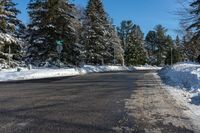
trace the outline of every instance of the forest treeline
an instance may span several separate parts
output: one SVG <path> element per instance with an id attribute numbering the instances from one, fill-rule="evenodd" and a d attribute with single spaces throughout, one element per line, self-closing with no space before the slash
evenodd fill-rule
<path id="1" fill-rule="evenodd" d="M 27 6 L 27 10 L 29 15 L 29 22 L 26 26 L 17 16 L 20 14 L 20 10 L 16 8 L 16 4 L 11 0 L 0 0 L 0 64 L 4 64 L 4 68 L 9 65 L 13 67 L 24 64 L 24 65 L 31 64 L 35 66 L 44 66 L 48 67 L 55 66 L 79 66 L 83 64 L 102 65 L 111 65 L 115 64 L 131 66 L 136 65 L 143 65 L 145 64 L 161 66 L 168 65 L 178 62 L 188 60 L 194 61 L 198 59 L 200 54 L 200 20 L 199 16 L 200 12 L 200 1 L 197 0 L 190 4 L 188 12 L 188 16 L 192 16 L 193 18 L 184 29 L 184 35 L 173 37 L 169 35 L 166 28 L 159 24 L 145 35 L 138 24 L 136 24 L 131 20 L 123 20 L 119 26 L 115 26 L 112 19 L 106 12 L 103 5 L 102 0 L 89 0 L 86 8 L 79 7 L 67 0 L 30 0 Z"/>

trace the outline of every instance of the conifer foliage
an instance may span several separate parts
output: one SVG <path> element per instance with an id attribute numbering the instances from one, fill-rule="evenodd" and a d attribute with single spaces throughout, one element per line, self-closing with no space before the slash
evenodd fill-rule
<path id="1" fill-rule="evenodd" d="M 195 61 L 200 55 L 200 0 L 195 0 L 191 3 L 190 8 L 191 6 L 191 11 L 189 12 L 192 17 L 192 21 L 190 27 L 189 25 L 188 29 L 186 29 L 190 31 L 190 35 L 192 35 L 192 37 L 188 40 L 186 40 L 186 53 L 188 54 L 188 58 L 191 60 Z M 186 38 L 189 38 L 187 37 L 188 35 L 186 34 Z M 189 33 L 188 31 L 187 33 Z"/>
<path id="2" fill-rule="evenodd" d="M 102 64 L 107 63 L 109 62 L 105 62 L 108 58 L 112 58 L 112 54 L 109 51 L 110 45 L 111 45 L 108 40 L 109 40 L 110 35 L 109 31 L 109 27 L 110 25 L 105 11 L 104 10 L 103 5 L 101 0 L 89 0 L 88 7 L 87 5 L 86 12 L 86 19 L 83 24 L 85 29 L 84 30 L 84 35 L 83 35 L 85 39 L 84 42 L 86 53 L 86 63 L 97 64 Z"/>
<path id="3" fill-rule="evenodd" d="M 118 33 L 121 39 L 125 53 L 124 56 L 125 60 L 125 64 L 129 66 L 130 65 L 144 65 L 146 62 L 146 51 L 144 45 L 144 35 L 139 26 L 138 25 L 134 25 L 132 21 L 130 20 L 126 21 L 122 21 L 121 25 L 122 26 L 118 27 Z"/>
<path id="4" fill-rule="evenodd" d="M 190 12 L 191 15 L 193 16 L 194 20 L 190 26 L 189 29 L 193 29 L 195 34 L 194 36 L 195 38 L 200 40 L 200 0 L 196 0 L 190 5 L 192 8 L 192 10 Z"/>
<path id="5" fill-rule="evenodd" d="M 154 30 L 148 32 L 145 40 L 146 42 L 146 47 L 148 55 L 148 64 L 162 66 L 166 64 L 170 63 L 171 58 L 169 56 L 171 52 L 171 50 L 174 46 L 174 44 L 173 40 L 171 36 L 167 35 L 167 29 L 161 25 L 157 25 L 154 29 Z M 169 61 L 166 61 L 167 60 Z"/>
<path id="6" fill-rule="evenodd" d="M 10 66 L 17 66 L 17 61 L 20 61 L 21 59 L 21 46 L 22 42 L 18 39 L 16 38 L 17 34 L 16 34 L 19 27 L 23 25 L 21 21 L 17 18 L 17 15 L 21 12 L 16 8 L 16 4 L 11 0 L 0 0 L 0 64 L 4 64 L 4 67 L 8 67 L 9 62 L 10 64 Z M 9 54 L 10 52 L 10 56 Z"/>
<path id="7" fill-rule="evenodd" d="M 144 35 L 141 30 L 139 26 L 138 25 L 134 25 L 133 29 L 128 39 L 127 51 L 126 54 L 125 58 L 127 65 L 144 65 L 146 62 L 146 51 L 144 45 Z"/>
<path id="8" fill-rule="evenodd" d="M 110 46 L 109 52 L 114 56 L 111 58 L 110 58 L 109 62 L 115 64 L 119 64 L 124 65 L 124 49 L 122 48 L 121 41 L 118 35 L 116 30 L 114 28 L 116 27 L 111 26 L 110 31 L 110 36 L 111 34 L 110 39 L 109 41 L 111 45 Z"/>
<path id="9" fill-rule="evenodd" d="M 15 32 L 15 31 L 22 23 L 17 17 L 17 15 L 21 12 L 16 8 L 16 4 L 11 0 L 1 0 L 0 3 L 0 32 L 7 33 L 11 33 Z"/>
<path id="10" fill-rule="evenodd" d="M 76 12 L 74 5 L 70 4 L 68 1 L 64 0 L 31 0 L 28 6 L 30 19 L 31 19 L 31 22 L 28 27 L 29 29 L 29 40 L 30 46 L 28 51 L 28 55 L 27 55 L 30 62 L 35 64 L 36 65 L 44 65 L 40 63 L 43 63 L 52 65 L 56 65 L 60 63 L 60 58 L 62 62 L 70 64 L 75 64 L 76 60 L 75 57 L 76 51 L 74 51 L 76 47 L 77 41 L 77 34 L 78 34 L 77 30 L 75 26 L 80 24 L 79 23 L 75 16 Z M 56 50 L 57 45 L 56 42 L 57 41 L 63 42 L 63 51 L 61 55 L 58 54 Z M 58 57 L 61 56 L 61 58 Z"/>

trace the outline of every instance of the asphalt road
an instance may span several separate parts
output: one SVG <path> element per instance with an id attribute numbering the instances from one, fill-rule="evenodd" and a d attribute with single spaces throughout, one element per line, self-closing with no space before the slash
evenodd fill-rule
<path id="1" fill-rule="evenodd" d="M 153 76 L 151 71 L 136 71 L 134 72 L 126 72 L 106 73 L 92 74 L 81 76 L 62 78 L 48 79 L 20 82 L 4 83 L 0 83 L 0 133 L 155 133 L 193 133 L 193 128 L 190 122 L 189 118 L 185 117 L 182 113 L 183 108 L 177 105 L 163 89 L 159 85 L 157 81 Z"/>

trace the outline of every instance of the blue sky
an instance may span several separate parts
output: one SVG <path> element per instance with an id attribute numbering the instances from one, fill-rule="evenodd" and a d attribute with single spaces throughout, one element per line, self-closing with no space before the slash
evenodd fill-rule
<path id="1" fill-rule="evenodd" d="M 174 15 L 174 13 L 179 7 L 179 3 L 178 5 L 177 0 L 103 0 L 104 6 L 106 11 L 110 16 L 110 17 L 114 19 L 114 24 L 119 25 L 122 20 L 131 20 L 136 24 L 140 25 L 141 29 L 146 33 L 150 30 L 152 30 L 157 24 L 161 24 L 167 28 L 168 28 L 168 33 L 174 36 L 177 34 L 174 30 L 176 30 L 179 26 L 179 22 L 178 17 Z M 26 23 L 29 21 L 26 9 L 28 1 L 30 0 L 12 0 L 16 3 L 18 3 L 18 7 L 21 11 L 22 12 L 19 17 Z M 74 3 L 78 5 L 84 6 L 87 4 L 88 0 L 70 0 Z"/>

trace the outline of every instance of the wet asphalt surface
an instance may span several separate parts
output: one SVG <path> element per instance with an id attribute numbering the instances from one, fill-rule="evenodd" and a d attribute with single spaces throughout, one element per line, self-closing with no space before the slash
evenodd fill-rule
<path id="1" fill-rule="evenodd" d="M 144 74 L 151 71 L 136 71 L 134 72 L 119 72 L 107 73 L 91 74 L 82 76 L 35 80 L 5 83 L 0 83 L 0 133 L 110 133 L 121 132 L 125 133 L 134 132 L 132 133 L 140 132 L 139 130 L 135 130 L 128 131 L 127 128 L 134 128 L 134 124 L 138 121 L 134 121 L 134 117 L 128 115 L 125 105 L 126 100 L 130 98 L 133 91 L 139 89 L 136 87 L 136 82 L 144 76 Z"/>

